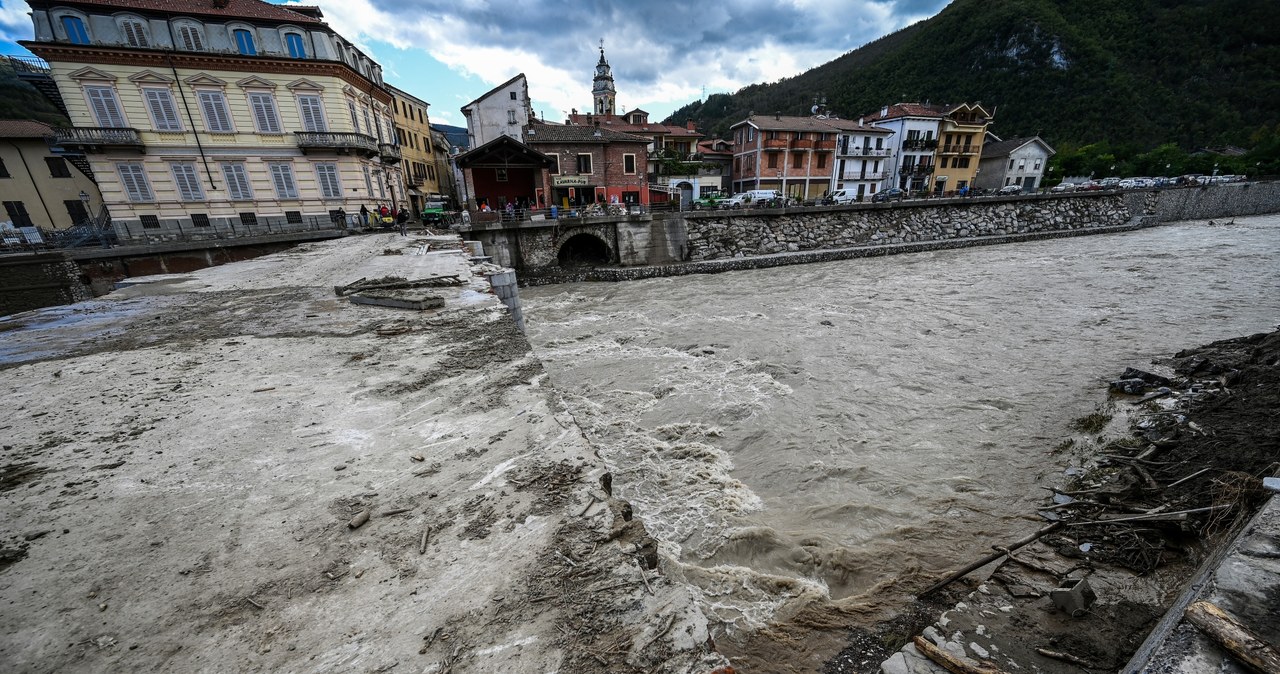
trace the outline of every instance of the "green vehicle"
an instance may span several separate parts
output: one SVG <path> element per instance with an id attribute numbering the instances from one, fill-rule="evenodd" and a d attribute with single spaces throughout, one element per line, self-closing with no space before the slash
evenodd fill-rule
<path id="1" fill-rule="evenodd" d="M 438 201 L 429 201 L 424 203 L 421 215 L 423 223 L 428 225 L 443 223 L 445 214 L 445 206 L 444 202 Z"/>
<path id="2" fill-rule="evenodd" d="M 707 194 L 691 202 L 691 210 L 713 210 L 722 208 L 721 202 L 726 198 L 719 194 Z"/>

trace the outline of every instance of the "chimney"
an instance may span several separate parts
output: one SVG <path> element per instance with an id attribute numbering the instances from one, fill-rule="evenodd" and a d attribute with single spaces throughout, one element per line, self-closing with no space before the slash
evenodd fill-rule
<path id="1" fill-rule="evenodd" d="M 696 127 L 694 121 L 690 119 L 686 121 L 686 129 L 690 131 L 696 131 Z"/>
<path id="2" fill-rule="evenodd" d="M 887 117 L 889 109 L 887 105 L 882 107 L 881 116 L 883 117 Z"/>
<path id="3" fill-rule="evenodd" d="M 859 127 L 864 126 L 865 117 L 860 117 L 858 121 L 858 125 L 861 126 Z"/>
<path id="4" fill-rule="evenodd" d="M 780 111 L 775 111 L 775 119 L 776 121 L 780 121 L 781 117 L 780 115 Z"/>

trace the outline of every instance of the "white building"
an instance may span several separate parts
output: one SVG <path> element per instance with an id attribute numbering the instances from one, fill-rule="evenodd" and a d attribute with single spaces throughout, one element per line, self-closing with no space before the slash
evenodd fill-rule
<path id="1" fill-rule="evenodd" d="M 1004 141 L 989 133 L 983 149 L 979 166 L 980 173 L 975 181 L 977 188 L 995 189 L 1019 183 L 1027 193 L 1039 190 L 1049 159 L 1057 152 L 1037 136 Z"/>
<path id="2" fill-rule="evenodd" d="M 838 130 L 835 154 L 835 171 L 831 180 L 830 191 L 847 190 L 861 200 L 881 190 L 885 185 L 884 180 L 891 177 L 891 164 L 894 152 L 890 143 L 894 132 L 889 129 L 866 125 L 864 119 L 856 120 L 828 119 L 827 123 Z"/>
<path id="3" fill-rule="evenodd" d="M 533 116 L 526 77 L 521 73 L 462 107 L 461 111 L 466 118 L 470 145 L 473 149 L 484 145 L 503 135 L 509 136 L 518 142 L 522 142 L 521 129 L 528 125 Z"/>
<path id="4" fill-rule="evenodd" d="M 930 188 L 935 167 L 934 160 L 940 125 L 944 116 L 941 110 L 927 104 L 911 103 L 900 103 L 892 106 L 884 106 L 879 113 L 867 119 L 872 125 L 892 131 L 892 152 L 888 169 L 889 175 L 885 187 L 899 187 L 913 192 Z"/>

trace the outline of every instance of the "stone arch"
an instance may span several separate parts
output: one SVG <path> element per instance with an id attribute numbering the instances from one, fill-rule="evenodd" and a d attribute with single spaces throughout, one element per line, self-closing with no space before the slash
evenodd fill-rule
<path id="1" fill-rule="evenodd" d="M 579 233 L 571 236 L 560 245 L 558 256 L 558 265 L 563 268 L 605 265 L 612 261 L 613 256 L 607 243 L 596 235 L 588 233 Z"/>

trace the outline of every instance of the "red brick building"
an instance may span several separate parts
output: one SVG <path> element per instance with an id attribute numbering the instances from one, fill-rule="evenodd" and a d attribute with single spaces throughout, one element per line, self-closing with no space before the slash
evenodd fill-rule
<path id="1" fill-rule="evenodd" d="M 761 189 L 775 189 L 790 197 L 809 199 L 821 196 L 830 186 L 835 165 L 834 156 L 839 130 L 825 120 L 814 117 L 798 117 L 777 115 L 763 116 L 754 115 L 730 127 L 734 148 L 733 173 L 733 193 Z"/>
<path id="2" fill-rule="evenodd" d="M 524 129 L 523 137 L 526 145 L 547 157 L 551 163 L 536 197 L 536 203 L 568 208 L 595 203 L 649 204 L 649 198 L 645 171 L 648 139 L 599 126 L 562 125 L 532 123 Z"/>

